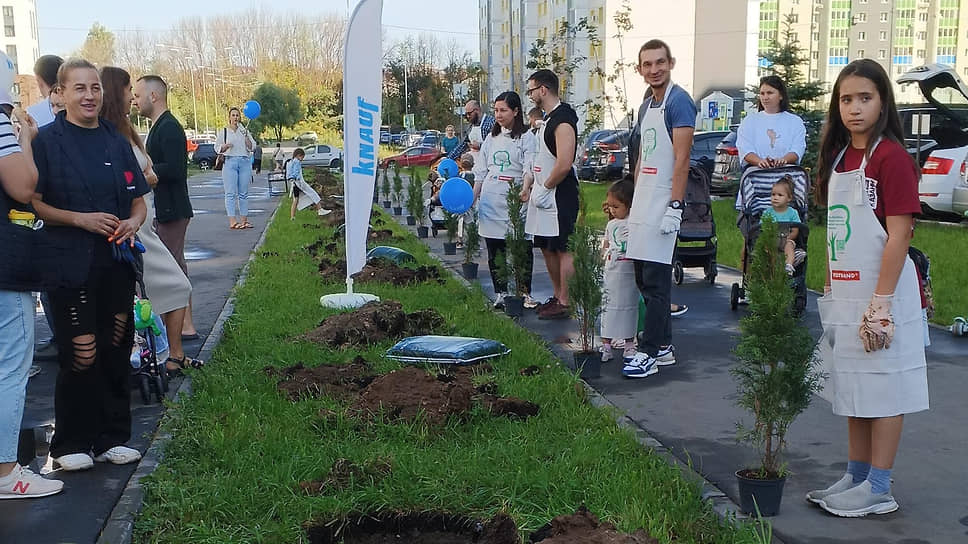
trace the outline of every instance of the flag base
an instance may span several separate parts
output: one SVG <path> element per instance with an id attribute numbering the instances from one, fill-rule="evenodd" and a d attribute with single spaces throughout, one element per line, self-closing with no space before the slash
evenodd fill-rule
<path id="1" fill-rule="evenodd" d="M 371 301 L 378 301 L 381 299 L 375 295 L 362 293 L 339 293 L 335 294 L 324 295 L 320 299 L 320 303 L 323 307 L 337 309 L 353 309 L 358 308 Z"/>

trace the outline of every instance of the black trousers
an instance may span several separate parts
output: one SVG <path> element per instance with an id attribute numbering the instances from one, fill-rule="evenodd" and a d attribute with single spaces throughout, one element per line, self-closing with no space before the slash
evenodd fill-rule
<path id="1" fill-rule="evenodd" d="M 68 454 L 93 452 L 95 456 L 115 446 L 126 444 L 131 434 L 130 391 L 130 355 L 133 343 L 134 326 L 133 319 L 134 273 L 130 265 L 101 260 L 92 269 L 86 286 L 75 289 L 56 289 L 49 293 L 57 332 L 58 354 L 60 366 L 55 388 L 55 408 L 56 426 L 51 445 L 51 455 L 57 457 Z M 94 335 L 94 341 L 89 340 L 86 335 Z"/>
<path id="2" fill-rule="evenodd" d="M 654 357 L 661 347 L 671 345 L 671 320 L 670 307 L 672 276 L 672 265 L 646 261 L 634 260 L 634 267 L 636 284 L 643 298 L 646 308 L 643 330 L 638 336 L 638 350 Z"/>
<path id="3" fill-rule="evenodd" d="M 495 293 L 508 293 L 508 284 L 497 279 L 497 265 L 496 259 L 498 253 L 502 253 L 505 259 L 507 258 L 507 250 L 506 241 L 503 239 L 483 238 L 485 242 L 488 261 L 488 265 Z M 527 294 L 531 293 L 533 265 L 533 251 L 531 242 L 528 240 L 528 255 L 526 265 L 527 271 L 525 285 L 523 291 Z"/>

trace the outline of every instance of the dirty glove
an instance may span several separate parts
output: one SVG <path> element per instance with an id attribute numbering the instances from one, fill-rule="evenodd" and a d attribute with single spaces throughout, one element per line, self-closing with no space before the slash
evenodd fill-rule
<path id="1" fill-rule="evenodd" d="M 866 352 L 889 348 L 895 332 L 894 320 L 890 310 L 894 294 L 888 295 L 880 295 L 874 294 L 869 306 L 862 319 L 858 332 Z"/>
<path id="2" fill-rule="evenodd" d="M 682 214 L 682 210 L 668 207 L 661 220 L 660 231 L 663 234 L 668 234 L 676 232 L 680 229 Z"/>

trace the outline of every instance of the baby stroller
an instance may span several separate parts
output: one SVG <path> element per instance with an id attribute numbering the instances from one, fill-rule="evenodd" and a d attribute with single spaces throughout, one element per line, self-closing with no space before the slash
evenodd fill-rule
<path id="1" fill-rule="evenodd" d="M 716 259 L 717 252 L 716 229 L 712 211 L 710 192 L 710 175 L 702 165 L 697 164 L 690 167 L 686 189 L 685 206 L 673 258 L 673 276 L 676 284 L 680 285 L 683 280 L 683 268 L 703 267 L 705 275 L 704 280 L 714 285 L 717 274 Z"/>
<path id="2" fill-rule="evenodd" d="M 136 282 L 142 297 L 136 296 L 134 301 L 135 343 L 131 357 L 132 377 L 138 388 L 144 405 L 151 403 L 153 396 L 160 404 L 169 389 L 167 370 L 164 362 L 159 360 L 159 354 L 168 351 L 166 336 L 163 322 L 158 315 L 154 313 L 147 295 L 143 279 L 143 266 L 140 257 L 136 262 Z"/>
<path id="3" fill-rule="evenodd" d="M 730 295 L 730 308 L 735 311 L 745 297 L 745 285 L 748 263 L 761 228 L 760 219 L 763 212 L 771 207 L 771 196 L 773 184 L 788 174 L 793 180 L 794 190 L 793 201 L 789 204 L 798 212 L 802 223 L 779 223 L 780 228 L 797 227 L 798 233 L 795 243 L 795 248 L 804 252 L 803 261 L 795 265 L 792 282 L 796 295 L 794 305 L 794 315 L 801 315 L 806 306 L 806 281 L 807 259 L 805 255 L 809 231 L 806 223 L 808 207 L 809 178 L 805 170 L 798 166 L 792 165 L 778 168 L 762 169 L 751 167 L 744 172 L 740 181 L 737 208 L 740 212 L 736 223 L 743 236 L 745 249 L 742 264 L 742 283 L 733 283 Z"/>

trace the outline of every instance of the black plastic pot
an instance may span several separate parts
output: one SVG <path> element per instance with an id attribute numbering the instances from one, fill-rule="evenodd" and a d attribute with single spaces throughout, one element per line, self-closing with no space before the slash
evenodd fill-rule
<path id="1" fill-rule="evenodd" d="M 402 207 L 393 207 L 392 210 L 393 215 L 398 216 L 402 215 Z"/>
<path id="2" fill-rule="evenodd" d="M 382 201 L 382 206 L 387 209 L 391 208 L 391 201 L 387 200 L 383 200 L 385 201 Z"/>
<path id="3" fill-rule="evenodd" d="M 511 296 L 504 296 L 504 306 L 506 315 L 513 317 L 519 317 L 523 315 L 524 311 L 524 301 L 523 297 Z"/>
<path id="4" fill-rule="evenodd" d="M 601 353 L 597 351 L 591 352 L 577 352 L 573 353 L 573 357 L 576 370 L 580 371 L 579 375 L 582 379 L 597 378 L 600 376 L 601 362 Z"/>
<path id="5" fill-rule="evenodd" d="M 742 470 L 736 472 L 739 491 L 741 510 L 745 513 L 755 516 L 758 510 L 760 515 L 766 517 L 778 515 L 786 477 L 775 479 L 762 479 L 750 478 L 740 474 L 750 471 Z"/>
<path id="6" fill-rule="evenodd" d="M 456 246 L 457 246 L 456 242 L 444 242 L 443 246 L 445 255 L 456 255 Z"/>
<path id="7" fill-rule="evenodd" d="M 465 279 L 471 280 L 477 278 L 478 270 L 478 262 L 470 262 L 468 263 L 462 263 L 462 273 Z"/>
<path id="8" fill-rule="evenodd" d="M 429 234 L 429 228 L 426 226 L 418 226 L 417 228 L 417 232 L 418 238 L 428 238 Z"/>
<path id="9" fill-rule="evenodd" d="M 416 225 L 416 219 L 414 216 L 408 215 L 406 218 L 407 224 L 408 226 L 412 226 Z"/>

